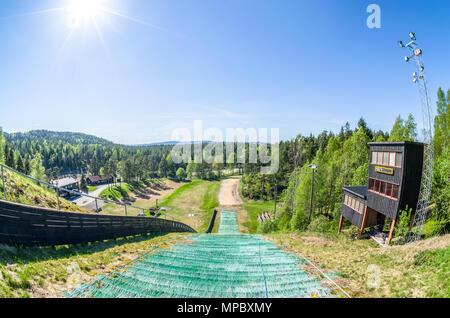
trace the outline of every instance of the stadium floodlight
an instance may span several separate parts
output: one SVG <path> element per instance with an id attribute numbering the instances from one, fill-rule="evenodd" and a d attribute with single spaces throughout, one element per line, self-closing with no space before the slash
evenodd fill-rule
<path id="1" fill-rule="evenodd" d="M 415 61 L 416 72 L 420 76 L 412 78 L 414 83 L 421 83 L 417 85 L 421 95 L 422 109 L 424 128 L 424 141 L 423 169 L 420 189 L 417 206 L 411 226 L 415 230 L 411 232 L 407 242 L 413 242 L 422 238 L 424 225 L 427 219 L 428 211 L 430 208 L 430 200 L 432 188 L 434 160 L 433 126 L 434 120 L 429 91 L 426 79 L 424 75 L 425 68 L 422 63 L 422 50 L 416 42 L 416 36 L 413 31 L 408 34 L 412 41 L 404 46 L 412 54 L 404 59 L 408 62 Z"/>
<path id="2" fill-rule="evenodd" d="M 417 72 L 414 72 L 413 75 L 414 78 L 417 77 Z"/>
<path id="3" fill-rule="evenodd" d="M 398 41 L 398 43 L 403 49 L 405 46 L 402 41 Z"/>
<path id="4" fill-rule="evenodd" d="M 406 57 L 404 58 L 406 62 L 409 62 L 410 58 L 408 56 L 404 56 Z"/>

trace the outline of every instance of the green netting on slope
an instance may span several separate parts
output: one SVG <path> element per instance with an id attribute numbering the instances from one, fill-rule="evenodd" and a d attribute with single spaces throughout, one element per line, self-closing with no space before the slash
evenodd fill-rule
<path id="1" fill-rule="evenodd" d="M 309 297 L 313 296 L 326 297 L 332 296 L 331 290 L 323 286 L 316 276 L 306 272 L 299 266 L 306 265 L 294 256 L 280 249 L 270 242 L 256 235 L 215 235 L 201 234 L 193 237 L 191 242 L 175 245 L 171 249 L 161 250 L 145 257 L 125 270 L 89 287 L 81 286 L 81 297 L 100 297 L 104 298 L 121 297 L 165 297 L 188 298 L 194 297 L 207 298 L 213 297 L 226 298 L 240 298 L 289 297 Z"/>
<path id="2" fill-rule="evenodd" d="M 221 213 L 220 220 L 219 233 L 222 234 L 238 234 L 239 232 L 237 218 L 236 211 L 232 210 L 223 210 Z"/>

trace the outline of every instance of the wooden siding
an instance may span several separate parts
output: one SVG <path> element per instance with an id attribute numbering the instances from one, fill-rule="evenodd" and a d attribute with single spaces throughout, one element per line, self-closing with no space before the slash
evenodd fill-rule
<path id="1" fill-rule="evenodd" d="M 356 211 L 345 205 L 343 205 L 342 208 L 341 213 L 346 219 L 359 228 L 361 227 L 363 216 L 363 214 L 359 213 Z"/>
<path id="2" fill-rule="evenodd" d="M 402 153 L 402 167 L 391 167 L 394 171 L 393 175 L 376 172 L 375 167 L 381 165 L 369 163 L 369 179 L 375 179 L 399 185 L 399 192 L 397 200 L 369 191 L 367 193 L 367 203 L 369 207 L 392 219 L 397 219 L 400 210 L 405 209 L 407 205 L 414 209 L 416 208 L 421 181 L 423 160 L 423 145 L 418 143 L 396 143 L 390 144 L 386 143 L 378 144 L 371 144 L 370 151 L 385 152 L 397 152 Z"/>
<path id="3" fill-rule="evenodd" d="M 422 177 L 423 167 L 423 162 L 424 148 L 414 144 L 412 145 L 407 145 L 405 151 L 405 156 L 407 161 L 405 165 L 402 189 L 405 189 L 399 193 L 401 194 L 400 201 L 400 210 L 404 210 L 407 206 L 415 211 L 417 205 L 420 189 Z"/>

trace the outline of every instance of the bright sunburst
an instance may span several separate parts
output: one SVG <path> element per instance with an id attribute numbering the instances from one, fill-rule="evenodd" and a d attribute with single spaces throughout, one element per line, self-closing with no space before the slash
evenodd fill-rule
<path id="1" fill-rule="evenodd" d="M 91 22 L 95 22 L 95 18 L 101 14 L 104 11 L 103 6 L 105 0 L 72 0 L 67 7 L 66 10 L 68 14 L 68 19 L 67 23 L 70 28 L 78 28 L 83 26 L 87 23 Z"/>
<path id="2" fill-rule="evenodd" d="M 113 0 L 60 0 L 62 4 L 60 7 L 50 8 L 18 15 L 16 17 L 22 17 L 34 15 L 51 14 L 58 12 L 64 14 L 61 16 L 65 21 L 70 30 L 63 43 L 60 52 L 64 49 L 78 29 L 91 29 L 97 33 L 98 37 L 107 52 L 108 50 L 102 31 L 102 25 L 106 21 L 111 22 L 109 18 L 113 17 L 126 20 L 135 23 L 177 36 L 179 35 L 163 28 L 138 19 L 121 12 L 113 7 Z M 82 35 L 87 33 L 81 32 Z"/>

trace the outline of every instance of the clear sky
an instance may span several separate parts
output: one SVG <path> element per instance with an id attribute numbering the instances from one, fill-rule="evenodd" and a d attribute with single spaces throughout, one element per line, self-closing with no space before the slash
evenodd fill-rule
<path id="1" fill-rule="evenodd" d="M 398 40 L 408 41 L 408 31 L 414 31 L 424 51 L 423 55 L 434 105 L 438 87 L 450 88 L 450 0 L 432 1 L 282 0 L 103 0 L 101 6 L 111 9 L 107 13 L 90 8 L 78 10 L 71 0 L 0 0 L 0 124 L 7 133 L 37 129 L 82 132 L 99 136 L 119 143 L 136 144 L 170 140 L 173 129 L 182 127 L 193 128 L 193 120 L 203 120 L 205 128 L 279 128 L 281 139 L 289 139 L 298 134 L 316 134 L 324 130 L 337 131 L 348 120 L 353 128 L 362 115 L 374 129 L 389 130 L 399 113 L 405 118 L 411 111 L 420 125 L 422 120 L 418 90 L 412 82 L 413 67 L 402 60 L 406 52 L 397 45 Z M 376 2 L 381 8 L 381 29 L 370 29 L 366 26 L 367 6 Z M 82 18 L 90 15 L 97 23 Z M 45 10 L 39 14 L 27 14 Z"/>

